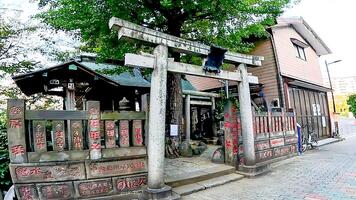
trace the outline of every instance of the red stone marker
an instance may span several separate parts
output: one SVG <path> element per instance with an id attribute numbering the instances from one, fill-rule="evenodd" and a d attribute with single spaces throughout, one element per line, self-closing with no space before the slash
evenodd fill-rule
<path id="1" fill-rule="evenodd" d="M 105 121 L 105 134 L 106 148 L 113 148 L 117 147 L 116 142 L 115 125 L 115 121 L 112 121 L 109 120 Z"/>
<path id="2" fill-rule="evenodd" d="M 65 132 L 64 125 L 64 121 L 53 121 L 52 125 L 54 126 L 52 128 L 54 137 L 53 146 L 54 151 L 60 152 L 65 150 L 66 145 Z"/>
<path id="3" fill-rule="evenodd" d="M 133 120 L 133 128 L 132 132 L 133 144 L 135 146 L 141 146 L 143 145 L 142 128 L 142 121 L 140 120 Z"/>
<path id="4" fill-rule="evenodd" d="M 24 115 L 25 109 L 25 104 L 24 100 L 20 99 L 10 99 L 7 103 L 8 126 L 7 127 L 8 140 L 8 144 L 10 152 L 10 159 L 11 163 L 22 163 L 27 162 L 26 143 Z"/>
<path id="5" fill-rule="evenodd" d="M 46 130 L 45 124 L 46 126 L 46 121 L 33 121 L 33 132 L 34 150 L 37 152 L 46 152 L 47 150 Z"/>
<path id="6" fill-rule="evenodd" d="M 72 144 L 71 146 L 73 150 L 82 150 L 83 148 L 83 131 L 82 122 L 80 121 L 73 121 L 73 120 L 69 123 L 71 123 L 71 128 Z"/>
<path id="7" fill-rule="evenodd" d="M 101 144 L 100 123 L 100 102 L 96 101 L 87 101 L 88 115 L 88 130 L 89 138 L 90 158 L 93 159 L 97 159 L 101 158 Z"/>
<path id="8" fill-rule="evenodd" d="M 120 147 L 128 147 L 130 146 L 129 137 L 129 121 L 127 120 L 121 120 L 119 124 L 120 143 Z"/>

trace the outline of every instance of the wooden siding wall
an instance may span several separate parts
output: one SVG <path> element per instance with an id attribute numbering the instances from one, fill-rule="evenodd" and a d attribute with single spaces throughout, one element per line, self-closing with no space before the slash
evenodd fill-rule
<path id="1" fill-rule="evenodd" d="M 327 98 L 325 92 L 321 92 L 305 89 L 303 88 L 289 87 L 290 104 L 295 111 L 296 111 L 297 121 L 301 126 L 304 132 L 312 131 L 318 134 L 319 138 L 325 138 L 331 136 L 330 127 L 330 119 L 327 104 Z M 319 112 L 315 112 L 315 107 L 313 111 L 313 104 L 320 106 Z"/>
<path id="2" fill-rule="evenodd" d="M 291 27 L 277 27 L 272 29 L 272 32 L 278 57 L 281 73 L 282 75 L 312 83 L 319 85 L 323 85 L 322 75 L 319 62 L 318 57 L 316 53 L 312 47 L 305 48 L 306 61 L 296 57 L 296 52 L 294 48 L 293 44 L 290 39 L 293 38 L 297 39 L 307 44 L 309 44 Z"/>
<path id="3" fill-rule="evenodd" d="M 279 98 L 278 86 L 277 77 L 277 69 L 275 57 L 273 51 L 272 41 L 269 39 L 257 43 L 255 49 L 249 54 L 264 56 L 264 61 L 262 61 L 262 65 L 261 67 L 253 68 L 248 68 L 248 72 L 251 73 L 259 78 L 259 82 L 264 85 L 264 91 L 266 98 L 267 102 L 270 103 L 273 99 L 278 98 Z"/>

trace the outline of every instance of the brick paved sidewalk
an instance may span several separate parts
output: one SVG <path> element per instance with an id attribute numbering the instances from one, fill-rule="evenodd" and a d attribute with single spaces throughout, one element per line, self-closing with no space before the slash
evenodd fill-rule
<path id="1" fill-rule="evenodd" d="M 286 199 L 325 200 L 337 200 L 356 199 L 356 137 L 352 137 L 344 141 L 322 147 L 318 150 L 307 153 L 273 169 L 273 171 L 265 175 L 250 179 L 246 178 L 242 180 L 217 187 L 212 188 L 183 197 L 183 200 L 233 200 L 237 199 L 244 200 L 282 200 Z"/>

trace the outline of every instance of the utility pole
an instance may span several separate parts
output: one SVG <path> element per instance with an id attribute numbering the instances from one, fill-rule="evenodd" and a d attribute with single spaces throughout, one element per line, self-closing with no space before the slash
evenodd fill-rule
<path id="1" fill-rule="evenodd" d="M 336 108 L 334 94 L 332 85 L 331 78 L 329 70 L 329 65 L 342 61 L 340 58 L 339 60 L 338 60 L 331 62 L 328 63 L 326 59 L 325 62 L 328 77 L 329 81 L 330 89 L 331 89 L 331 93 L 333 105 L 333 115 L 336 115 Z M 338 127 L 338 123 L 335 119 L 334 123 L 335 129 L 335 135 L 338 135 L 339 133 Z"/>

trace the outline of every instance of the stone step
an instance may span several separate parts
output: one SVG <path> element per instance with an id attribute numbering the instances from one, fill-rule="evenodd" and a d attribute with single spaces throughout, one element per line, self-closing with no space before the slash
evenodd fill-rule
<path id="1" fill-rule="evenodd" d="M 173 191 L 178 194 L 182 196 L 192 194 L 192 193 L 207 189 L 213 187 L 214 187 L 242 179 L 244 176 L 234 173 L 226 175 L 225 175 L 218 177 L 190 184 L 177 187 L 173 188 Z"/>
<path id="2" fill-rule="evenodd" d="M 221 164 L 223 165 L 220 165 L 208 168 L 187 173 L 175 175 L 173 176 L 167 176 L 165 179 L 166 184 L 172 187 L 177 187 L 194 183 L 214 178 L 233 173 L 235 172 L 235 167 L 230 166 Z"/>

